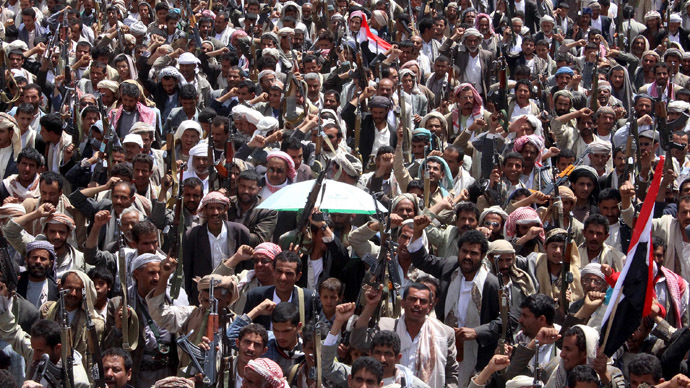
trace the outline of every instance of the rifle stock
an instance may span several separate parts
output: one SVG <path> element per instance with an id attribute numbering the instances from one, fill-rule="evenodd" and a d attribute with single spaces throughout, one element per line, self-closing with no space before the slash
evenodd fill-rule
<path id="1" fill-rule="evenodd" d="M 64 370 L 64 384 L 65 388 L 74 388 L 74 377 L 73 370 L 74 358 L 72 345 L 73 345 L 72 331 L 69 322 L 68 313 L 65 306 L 65 295 L 71 291 L 66 289 L 59 291 L 60 320 L 61 332 L 61 354 L 62 366 Z"/>
<path id="2" fill-rule="evenodd" d="M 183 200 L 182 179 L 185 168 L 184 163 L 179 169 L 179 178 L 180 182 L 177 197 L 177 201 L 175 207 L 175 212 L 173 222 L 173 243 L 170 249 L 169 256 L 178 259 L 178 263 L 171 284 L 170 295 L 173 300 L 178 298 L 184 275 L 182 259 L 183 259 L 182 246 L 182 241 L 184 234 L 185 226 L 183 204 Z"/>

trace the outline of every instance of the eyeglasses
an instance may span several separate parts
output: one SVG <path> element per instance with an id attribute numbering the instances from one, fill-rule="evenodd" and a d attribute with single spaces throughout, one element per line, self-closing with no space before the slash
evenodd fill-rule
<path id="1" fill-rule="evenodd" d="M 585 284 L 592 284 L 592 283 L 596 286 L 602 286 L 606 284 L 607 283 L 603 280 L 599 278 L 582 278 L 582 283 Z"/>
<path id="2" fill-rule="evenodd" d="M 490 227 L 496 227 L 500 226 L 500 223 L 498 222 L 488 221 L 484 221 L 483 224 L 483 226 Z"/>
<path id="3" fill-rule="evenodd" d="M 285 170 L 281 168 L 274 168 L 270 167 L 272 168 L 268 168 L 268 172 L 274 173 L 281 174 L 285 172 Z"/>
<path id="4" fill-rule="evenodd" d="M 255 265 L 260 264 L 265 265 L 272 264 L 272 260 L 267 258 L 256 258 L 258 259 L 253 259 L 254 266 Z"/>

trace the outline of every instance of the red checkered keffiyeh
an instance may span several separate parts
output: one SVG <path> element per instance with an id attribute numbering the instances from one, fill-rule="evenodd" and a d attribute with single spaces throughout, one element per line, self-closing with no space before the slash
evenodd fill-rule
<path id="1" fill-rule="evenodd" d="M 505 233 L 506 237 L 511 239 L 515 237 L 517 232 L 517 225 L 524 224 L 538 223 L 543 228 L 543 224 L 539 216 L 535 210 L 529 207 L 521 207 L 512 212 L 509 216 L 505 226 Z M 539 236 L 541 242 L 545 241 L 545 235 L 543 229 Z"/>
<path id="2" fill-rule="evenodd" d="M 267 358 L 257 358 L 259 359 L 251 360 L 248 362 L 246 367 L 249 368 L 263 377 L 270 386 L 276 388 L 288 388 L 289 386 L 283 377 L 282 371 L 279 365 L 273 361 Z"/>

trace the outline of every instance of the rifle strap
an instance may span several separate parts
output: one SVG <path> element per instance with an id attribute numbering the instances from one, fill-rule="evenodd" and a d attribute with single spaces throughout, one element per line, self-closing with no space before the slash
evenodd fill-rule
<path id="1" fill-rule="evenodd" d="M 296 364 L 292 366 L 288 375 L 288 377 L 287 381 L 291 384 L 299 370 L 300 364 Z"/>
<path id="2" fill-rule="evenodd" d="M 305 309 L 304 292 L 303 288 L 299 287 L 296 287 L 297 291 L 298 301 L 299 310 L 300 322 L 304 325 L 306 324 L 305 313 Z"/>

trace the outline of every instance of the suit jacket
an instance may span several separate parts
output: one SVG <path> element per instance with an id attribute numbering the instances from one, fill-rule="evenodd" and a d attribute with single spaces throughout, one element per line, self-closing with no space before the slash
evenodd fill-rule
<path id="1" fill-rule="evenodd" d="M 525 11 L 524 26 L 529 28 L 532 34 L 533 34 L 539 31 L 539 18 L 540 20 L 539 10 L 537 6 L 536 1 L 532 0 L 522 0 L 525 1 Z M 514 1 L 509 3 L 511 10 L 511 14 L 515 16 L 515 5 Z"/>
<path id="2" fill-rule="evenodd" d="M 498 279 L 493 274 L 489 273 L 484 283 L 482 294 L 480 317 L 480 326 L 476 327 L 477 341 L 479 345 L 476 369 L 480 370 L 487 365 L 494 353 L 501 330 L 500 310 L 498 293 L 499 289 Z M 448 290 L 453 272 L 460 266 L 456 257 L 443 258 L 430 255 L 424 247 L 416 252 L 411 252 L 413 266 L 437 278 L 440 283 L 439 301 L 435 308 L 436 315 L 443 321 Z M 449 301 L 454 304 L 457 301 Z"/>
<path id="3" fill-rule="evenodd" d="M 273 300 L 275 286 L 264 286 L 250 290 L 247 294 L 247 298 L 243 313 L 246 314 L 266 299 Z M 314 311 L 313 300 L 313 296 L 311 291 L 304 289 L 304 304 L 305 320 L 308 321 L 312 319 L 315 313 L 320 313 L 321 308 L 317 297 L 317 311 Z M 268 330 L 271 328 L 271 317 L 263 315 L 256 318 L 252 323 L 260 324 Z M 292 293 L 291 302 L 299 307 L 299 300 L 297 290 L 298 286 L 295 286 Z"/>
<path id="4" fill-rule="evenodd" d="M 485 101 L 488 93 L 490 85 L 491 64 L 494 56 L 492 52 L 479 48 L 479 54 L 482 71 L 481 81 L 482 83 L 482 96 Z M 469 52 L 457 50 L 455 54 L 455 65 L 457 66 L 456 73 L 457 77 L 460 82 L 465 82 L 464 77 L 465 70 L 469 61 Z M 450 55 L 450 51 L 446 54 Z"/>
<path id="5" fill-rule="evenodd" d="M 359 150 L 365 165 L 368 162 L 374 146 L 376 129 L 371 114 L 367 112 L 358 117 L 355 113 L 356 107 L 348 102 L 342 112 L 341 116 L 345 122 L 348 128 L 355 129 L 355 120 L 362 120 L 361 125 Z M 390 145 L 395 149 L 397 141 L 396 128 L 391 128 L 389 123 L 388 128 L 390 135 Z M 354 134 L 348 134 L 348 139 L 350 138 L 354 139 Z"/>
<path id="6" fill-rule="evenodd" d="M 316 283 L 317 285 L 330 277 L 339 277 L 349 260 L 349 256 L 346 250 L 342 244 L 339 238 L 334 236 L 334 240 L 326 244 L 327 250 L 323 256 L 323 269 L 319 276 Z M 304 254 L 301 259 L 302 261 L 302 268 L 303 274 L 297 282 L 297 285 L 304 288 L 307 288 L 308 276 L 309 255 Z"/>
<path id="7" fill-rule="evenodd" d="M 198 291 L 193 279 L 196 276 L 202 277 L 212 273 L 213 267 L 211 249 L 209 240 L 207 222 L 189 230 L 185 235 L 183 239 L 183 265 L 185 276 L 185 289 L 188 293 L 191 304 L 198 305 Z M 227 241 L 230 255 L 234 254 L 239 246 L 249 243 L 250 238 L 248 229 L 243 225 L 233 222 L 225 221 L 225 225 L 227 229 Z"/>
<path id="8" fill-rule="evenodd" d="M 253 207 L 245 214 L 239 216 L 239 206 L 237 197 L 230 197 L 230 204 L 228 212 L 228 220 L 241 223 L 249 229 L 249 238 L 248 245 L 255 246 L 264 242 L 271 241 L 278 217 L 278 213 L 274 210 L 262 209 L 255 209 L 259 203 L 258 199 Z"/>
<path id="9" fill-rule="evenodd" d="M 29 332 L 34 323 L 40 318 L 38 308 L 31 303 L 20 295 L 16 295 L 13 306 L 13 313 L 15 316 L 16 320 L 19 325 L 24 331 Z M 55 286 L 55 291 L 57 294 L 57 289 Z M 49 287 L 49 291 L 51 290 Z"/>

